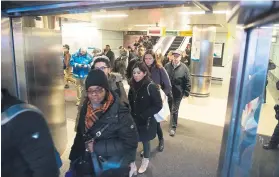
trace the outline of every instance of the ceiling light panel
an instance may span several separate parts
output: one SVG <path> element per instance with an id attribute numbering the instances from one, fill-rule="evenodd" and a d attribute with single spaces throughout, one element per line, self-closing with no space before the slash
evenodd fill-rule
<path id="1" fill-rule="evenodd" d="M 93 13 L 92 18 L 125 18 L 129 16 L 126 14 L 110 14 L 96 15 L 94 15 Z"/>

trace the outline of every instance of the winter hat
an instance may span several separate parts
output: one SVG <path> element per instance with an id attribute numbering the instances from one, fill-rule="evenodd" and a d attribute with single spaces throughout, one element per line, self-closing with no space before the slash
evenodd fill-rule
<path id="1" fill-rule="evenodd" d="M 85 82 L 85 86 L 87 91 L 89 87 L 94 86 L 99 86 L 107 90 L 109 90 L 109 86 L 107 77 L 103 71 L 99 70 L 96 70 L 94 69 L 90 71 Z"/>

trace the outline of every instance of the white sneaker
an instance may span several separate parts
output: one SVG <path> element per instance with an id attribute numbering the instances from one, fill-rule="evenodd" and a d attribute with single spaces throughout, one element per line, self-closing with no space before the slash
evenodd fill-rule
<path id="1" fill-rule="evenodd" d="M 132 177 L 137 175 L 137 167 L 135 163 L 136 162 L 133 162 L 130 164 L 130 168 L 129 177 Z"/>
<path id="2" fill-rule="evenodd" d="M 146 171 L 149 164 L 149 158 L 144 158 L 143 157 L 141 166 L 138 171 L 140 174 L 141 174 L 145 172 Z"/>

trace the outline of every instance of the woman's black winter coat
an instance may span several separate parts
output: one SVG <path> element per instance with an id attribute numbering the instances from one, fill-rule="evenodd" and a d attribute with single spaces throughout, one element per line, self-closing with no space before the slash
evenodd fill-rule
<path id="1" fill-rule="evenodd" d="M 137 90 L 133 89 L 135 88 L 130 88 L 128 96 L 129 101 L 131 108 L 131 113 L 137 126 L 138 132 L 139 132 L 140 142 L 149 141 L 155 138 L 156 137 L 157 129 L 157 123 L 155 117 L 154 119 L 154 114 L 158 113 L 162 108 L 162 100 L 160 94 L 159 88 L 152 82 L 147 80 L 148 81 L 144 81 L 140 88 Z"/>
<path id="2" fill-rule="evenodd" d="M 135 124 L 127 107 L 121 104 L 120 104 L 118 96 L 112 91 L 114 98 L 114 102 L 104 114 L 100 118 L 93 126 L 94 127 L 90 130 L 92 133 L 92 137 L 106 125 L 109 124 L 109 127 L 103 132 L 101 136 L 96 139 L 94 146 L 94 151 L 98 156 L 107 157 L 119 156 L 124 157 L 123 164 L 127 165 L 135 160 L 133 154 L 136 150 L 138 145 L 138 133 Z M 87 101 L 85 101 L 80 113 L 80 117 L 77 129 L 77 131 L 73 146 L 72 146 L 69 158 L 72 161 L 82 156 L 85 150 L 85 144 L 84 140 L 83 135 L 85 131 L 85 117 L 87 110 Z"/>

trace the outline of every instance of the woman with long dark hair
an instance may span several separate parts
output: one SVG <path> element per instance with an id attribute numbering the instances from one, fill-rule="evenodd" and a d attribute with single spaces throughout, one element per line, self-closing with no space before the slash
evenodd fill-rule
<path id="1" fill-rule="evenodd" d="M 144 61 L 144 62 L 148 68 L 149 72 L 150 72 L 150 76 L 154 83 L 160 86 L 160 87 L 168 97 L 172 98 L 171 90 L 172 88 L 170 80 L 168 75 L 165 69 L 160 62 L 156 58 L 156 54 L 151 50 L 147 50 L 143 57 Z M 163 133 L 160 124 L 160 122 L 157 122 L 157 133 L 159 141 L 158 149 L 161 153 L 163 151 L 164 147 L 164 142 Z M 171 112 L 171 105 L 169 105 L 170 106 L 169 108 Z"/>
<path id="2" fill-rule="evenodd" d="M 138 130 L 139 136 L 139 141 L 143 143 L 143 158 L 141 166 L 138 171 L 140 173 L 144 173 L 148 167 L 150 154 L 150 141 L 156 137 L 157 127 L 157 123 L 154 114 L 158 113 L 162 108 L 162 101 L 159 89 L 155 83 L 153 83 L 149 76 L 148 68 L 146 66 L 144 62 L 137 62 L 133 67 L 133 76 L 130 82 L 130 88 L 128 96 L 129 101 L 131 108 L 131 113 L 133 117 Z M 133 169 L 137 169 L 137 168 L 134 162 L 131 166 L 131 170 Z"/>

